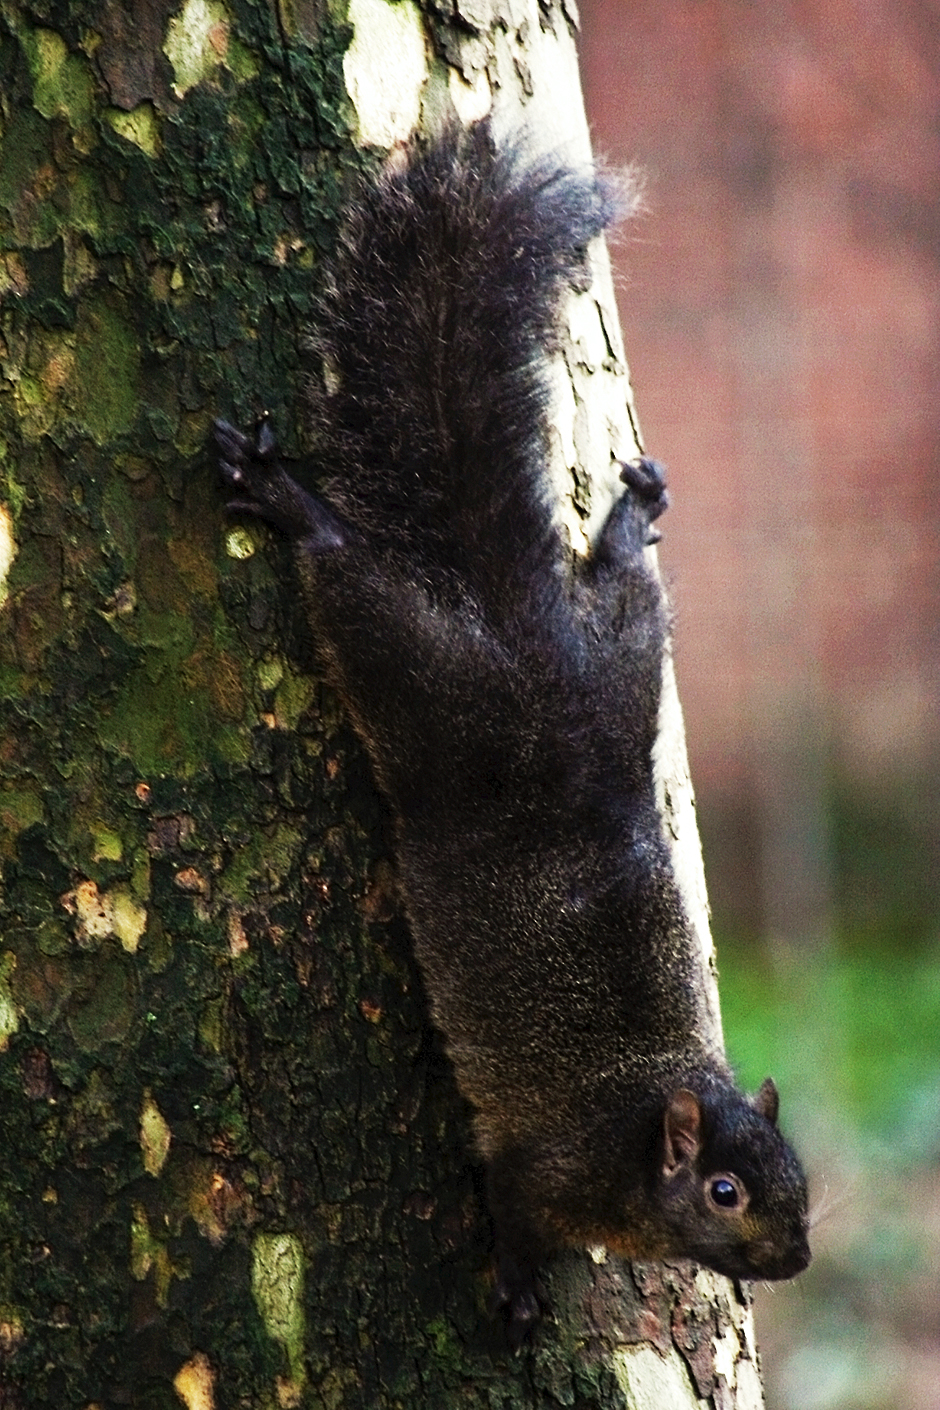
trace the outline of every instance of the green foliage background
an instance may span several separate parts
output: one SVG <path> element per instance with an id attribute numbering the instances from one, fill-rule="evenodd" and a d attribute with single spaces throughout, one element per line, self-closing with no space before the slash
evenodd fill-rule
<path id="1" fill-rule="evenodd" d="M 770 1071 L 782 1090 L 782 1118 L 807 1157 L 816 1223 L 813 1266 L 795 1284 L 759 1293 L 757 1312 L 765 1359 L 768 1410 L 886 1410 L 897 1405 L 918 1362 L 935 1365 L 937 1281 L 940 1258 L 940 907 L 931 834 L 930 791 L 911 787 L 893 805 L 889 786 L 877 800 L 836 784 L 830 822 L 834 908 L 832 933 L 819 943 L 782 951 L 717 918 L 723 1016 L 729 1052 L 747 1086 L 754 1087 Z"/>

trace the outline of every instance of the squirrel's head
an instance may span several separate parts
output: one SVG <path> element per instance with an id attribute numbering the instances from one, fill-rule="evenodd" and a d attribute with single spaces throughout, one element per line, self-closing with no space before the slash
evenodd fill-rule
<path id="1" fill-rule="evenodd" d="M 678 1252 L 730 1277 L 764 1280 L 793 1277 L 809 1264 L 806 1178 L 796 1156 L 777 1126 L 779 1099 L 775 1083 L 768 1077 L 753 1098 L 744 1095 L 725 1082 L 698 1094 L 684 1087 L 671 1092 L 663 1116 L 659 1189 L 660 1207 Z"/>

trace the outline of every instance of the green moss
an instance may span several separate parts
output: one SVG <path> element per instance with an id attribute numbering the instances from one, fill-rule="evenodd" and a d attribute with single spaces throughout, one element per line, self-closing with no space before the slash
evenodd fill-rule
<path id="1" fill-rule="evenodd" d="M 135 953 L 146 930 L 148 916 L 146 908 L 139 905 L 127 887 L 117 886 L 109 894 L 109 900 L 112 908 L 113 930 L 125 951 L 130 954 Z"/>
<path id="2" fill-rule="evenodd" d="M 215 1052 L 221 1053 L 223 1049 L 224 1026 L 223 1021 L 223 1005 L 221 1000 L 212 1000 L 203 1006 L 199 1019 L 198 1030 L 200 1041 Z"/>
<path id="3" fill-rule="evenodd" d="M 226 57 L 226 64 L 235 79 L 240 83 L 245 83 L 258 75 L 259 65 L 256 56 L 234 36 L 230 36 L 228 51 Z"/>
<path id="4" fill-rule="evenodd" d="M 162 582 L 154 581 L 152 556 L 140 576 L 144 588 L 143 599 L 137 609 L 132 627 L 135 632 L 135 638 L 141 645 L 154 650 L 149 662 L 149 668 L 155 681 L 163 673 L 170 662 L 175 669 L 193 650 L 196 644 L 195 627 L 192 619 L 181 610 L 185 602 L 180 593 L 178 581 L 165 560 Z"/>
<path id="5" fill-rule="evenodd" d="M 105 243 L 120 239 L 126 232 L 126 213 L 123 199 L 131 195 L 132 190 L 122 189 L 122 185 L 116 186 L 114 195 L 109 196 L 103 186 L 100 172 L 83 166 L 76 173 L 68 188 L 68 225 L 72 228 L 83 232 L 97 241 Z"/>
<path id="6" fill-rule="evenodd" d="M 151 867 L 150 854 L 145 848 L 141 848 L 134 856 L 131 883 L 132 894 L 139 900 L 143 901 L 149 898 L 151 894 Z"/>
<path id="7" fill-rule="evenodd" d="M 123 853 L 122 841 L 119 835 L 102 823 L 92 824 L 92 855 L 94 860 L 110 860 L 119 861 Z"/>
<path id="8" fill-rule="evenodd" d="M 7 833 L 19 833 L 34 824 L 44 820 L 45 812 L 42 796 L 35 789 L 10 787 L 0 791 L 0 825 Z"/>
<path id="9" fill-rule="evenodd" d="M 14 457 L 6 440 L 0 436 L 0 483 L 2 496 L 12 512 L 14 522 L 19 519 L 28 497 L 28 492 L 17 476 Z"/>
<path id="10" fill-rule="evenodd" d="M 276 689 L 283 677 L 283 662 L 277 658 L 270 658 L 260 662 L 257 669 L 259 682 L 263 690 L 268 691 Z"/>
<path id="11" fill-rule="evenodd" d="M 462 1352 L 455 1334 L 455 1329 L 444 1317 L 438 1317 L 429 1322 L 425 1329 L 424 1336 L 429 1348 L 429 1355 L 438 1366 L 448 1372 L 459 1371 L 463 1359 Z"/>
<path id="12" fill-rule="evenodd" d="M 114 1043 L 120 1044 L 126 1040 L 135 1014 L 135 989 L 129 970 L 122 959 L 99 954 L 89 990 L 70 1010 L 68 1018 L 69 1030 L 78 1048 L 88 1053 L 96 1053 L 105 1046 Z"/>
<path id="13" fill-rule="evenodd" d="M 115 132 L 127 141 L 132 143 L 148 156 L 155 159 L 159 157 L 161 148 L 160 124 L 152 103 L 146 102 L 140 104 L 129 112 L 114 108 L 108 109 L 106 113 L 107 120 Z"/>
<path id="14" fill-rule="evenodd" d="M 27 688 L 26 676 L 15 666 L 8 663 L 0 663 L 0 699 L 7 701 L 17 700 L 22 697 Z"/>
<path id="15" fill-rule="evenodd" d="M 18 388 L 18 396 L 26 407 L 39 407 L 43 401 L 43 388 L 34 377 L 26 376 L 21 377 Z"/>
<path id="16" fill-rule="evenodd" d="M 46 118 L 65 117 L 73 129 L 84 132 L 90 129 L 94 110 L 94 85 L 84 57 L 70 53 L 60 35 L 46 28 L 32 31 L 21 31 L 20 38 L 25 50 L 34 84 L 33 100 L 37 110 Z"/>
<path id="17" fill-rule="evenodd" d="M 45 246 L 58 235 L 60 214 L 50 199 L 50 182 L 54 190 L 58 179 L 48 160 L 47 124 L 34 109 L 22 106 L 12 113 L 3 137 L 2 149 L 3 159 L 0 163 L 0 207 L 6 210 L 12 222 L 14 239 L 23 247 L 31 248 Z"/>
<path id="18" fill-rule="evenodd" d="M 121 555 L 123 573 L 130 574 L 133 570 L 137 560 L 138 543 L 135 505 L 128 482 L 123 475 L 110 475 L 103 488 L 101 507 L 102 517 L 110 545 Z"/>
<path id="19" fill-rule="evenodd" d="M 86 300 L 81 306 L 76 330 L 75 371 L 71 387 L 72 404 L 79 422 L 99 445 L 105 445 L 130 429 L 134 421 L 139 393 L 139 355 L 135 331 L 123 313 L 103 301 L 94 304 Z"/>
<path id="20" fill-rule="evenodd" d="M 102 716 L 98 728 L 100 741 L 132 761 L 141 778 L 176 768 L 185 778 L 206 767 L 225 762 L 247 763 L 251 744 L 243 729 L 221 722 L 217 703 L 210 691 L 186 685 L 172 663 L 164 660 L 130 672 L 118 688 L 111 708 Z"/>
<path id="21" fill-rule="evenodd" d="M 287 878 L 300 853 L 303 839 L 299 829 L 284 823 L 254 835 L 236 852 L 218 882 L 220 891 L 230 902 L 243 903 L 252 901 L 259 888 L 276 893 L 284 887 Z"/>
<path id="22" fill-rule="evenodd" d="M 285 662 L 284 674 L 277 687 L 276 706 L 278 715 L 289 728 L 296 728 L 301 716 L 309 709 L 317 688 L 316 682 L 308 676 L 293 672 Z"/>

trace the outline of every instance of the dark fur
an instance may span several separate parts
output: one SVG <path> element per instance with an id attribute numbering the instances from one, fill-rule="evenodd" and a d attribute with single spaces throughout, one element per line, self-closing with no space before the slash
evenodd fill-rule
<path id="1" fill-rule="evenodd" d="M 721 1056 L 708 1049 L 701 959 L 675 880 L 655 801 L 652 767 L 667 619 L 661 588 L 643 553 L 666 499 L 660 470 L 649 460 L 623 467 L 624 489 L 590 559 L 575 564 L 546 499 L 546 366 L 564 286 L 583 274 L 583 246 L 610 220 L 610 202 L 594 176 L 496 153 L 483 124 L 468 134 L 450 134 L 361 192 L 349 214 L 329 289 L 316 308 L 315 344 L 333 390 L 312 386 L 312 417 L 323 481 L 322 498 L 305 494 L 278 465 L 266 425 L 256 444 L 222 423 L 217 432 L 236 507 L 266 517 L 292 538 L 325 668 L 347 703 L 395 814 L 402 887 L 435 1018 L 475 1114 L 479 1146 L 487 1161 L 500 1264 L 496 1299 L 507 1306 L 516 1337 L 538 1314 L 533 1275 L 543 1256 L 560 1243 L 604 1243 L 633 1257 L 690 1256 L 734 1277 L 789 1277 L 807 1264 L 805 1182 L 797 1160 L 778 1132 L 772 1083 L 753 1100 L 739 1093 Z M 721 1172 L 731 1172 L 744 1191 L 735 1209 L 719 1208 L 709 1194 Z"/>

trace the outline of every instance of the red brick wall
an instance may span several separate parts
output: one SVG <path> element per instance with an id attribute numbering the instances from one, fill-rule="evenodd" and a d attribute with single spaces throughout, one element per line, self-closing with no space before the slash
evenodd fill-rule
<path id="1" fill-rule="evenodd" d="M 582 0 L 582 69 L 596 149 L 617 163 L 635 159 L 648 171 L 648 214 L 624 231 L 615 251 L 624 334 L 648 451 L 667 461 L 673 494 L 662 553 L 677 608 L 677 660 L 697 788 L 775 791 L 787 770 L 810 788 L 828 756 L 850 772 L 881 778 L 929 768 L 938 755 L 938 600 L 940 253 L 940 20 L 932 4 L 834 0 L 758 5 L 730 0 Z"/>

